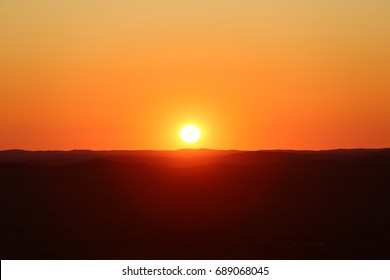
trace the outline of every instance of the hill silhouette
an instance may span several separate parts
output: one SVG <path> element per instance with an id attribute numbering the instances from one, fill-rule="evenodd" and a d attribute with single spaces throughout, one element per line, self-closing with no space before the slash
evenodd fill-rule
<path id="1" fill-rule="evenodd" d="M 153 151 L 33 151 L 12 150 L 0 152 L 0 175 L 2 226 L 0 233 L 2 242 L 1 259 L 389 259 L 390 243 L 388 236 L 390 229 L 390 208 L 388 203 L 390 195 L 390 149 L 367 149 L 320 151 L 218 151 L 203 150 Z"/>

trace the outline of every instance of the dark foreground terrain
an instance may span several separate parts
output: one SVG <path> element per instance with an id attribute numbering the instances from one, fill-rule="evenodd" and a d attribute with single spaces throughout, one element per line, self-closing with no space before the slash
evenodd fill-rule
<path id="1" fill-rule="evenodd" d="M 193 150 L 169 151 L 109 151 L 31 152 L 14 150 L 0 152 L 1 259 L 390 259 L 390 149 L 376 150 L 341 150 L 314 152 L 308 151 L 260 151 L 256 152 Z"/>

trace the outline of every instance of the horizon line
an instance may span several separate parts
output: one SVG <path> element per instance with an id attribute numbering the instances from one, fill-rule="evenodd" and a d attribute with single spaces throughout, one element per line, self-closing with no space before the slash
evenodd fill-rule
<path id="1" fill-rule="evenodd" d="M 21 149 L 17 148 L 0 150 L 0 152 L 9 152 L 13 151 L 26 152 L 168 152 L 191 151 L 205 151 L 228 152 L 246 152 L 277 151 L 284 152 L 282 151 L 301 152 L 313 152 L 330 151 L 365 150 L 385 150 L 390 149 L 390 145 L 389 147 L 371 148 L 364 148 L 360 147 L 352 148 L 341 148 L 319 149 L 259 149 L 255 150 L 235 149 L 222 149 L 200 148 L 192 148 L 170 149 L 133 149 L 135 150 L 127 149 L 104 149 L 100 150 L 90 149 L 72 149 L 68 150 L 54 149 L 43 150 L 39 149 L 35 150 Z"/>

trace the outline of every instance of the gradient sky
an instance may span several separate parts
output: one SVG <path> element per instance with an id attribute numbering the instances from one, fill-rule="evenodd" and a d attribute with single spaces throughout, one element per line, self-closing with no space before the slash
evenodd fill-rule
<path id="1" fill-rule="evenodd" d="M 271 0 L 112 0 L 108 1 L 90 0 L 0 0 L 0 149 L 171 149 L 198 147 L 218 149 L 320 149 L 370 147 L 390 147 L 390 0 L 307 0 L 303 1 Z M 198 124 L 204 135 L 196 145 L 185 144 L 179 138 L 179 128 L 186 123 Z"/>

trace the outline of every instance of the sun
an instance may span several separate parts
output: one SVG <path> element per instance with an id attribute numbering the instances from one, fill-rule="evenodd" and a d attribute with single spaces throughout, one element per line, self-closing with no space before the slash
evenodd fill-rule
<path id="1" fill-rule="evenodd" d="M 199 139 L 201 135 L 200 131 L 196 126 L 192 125 L 187 125 L 183 127 L 180 132 L 180 136 L 183 141 L 187 143 L 193 143 L 199 140 Z"/>

